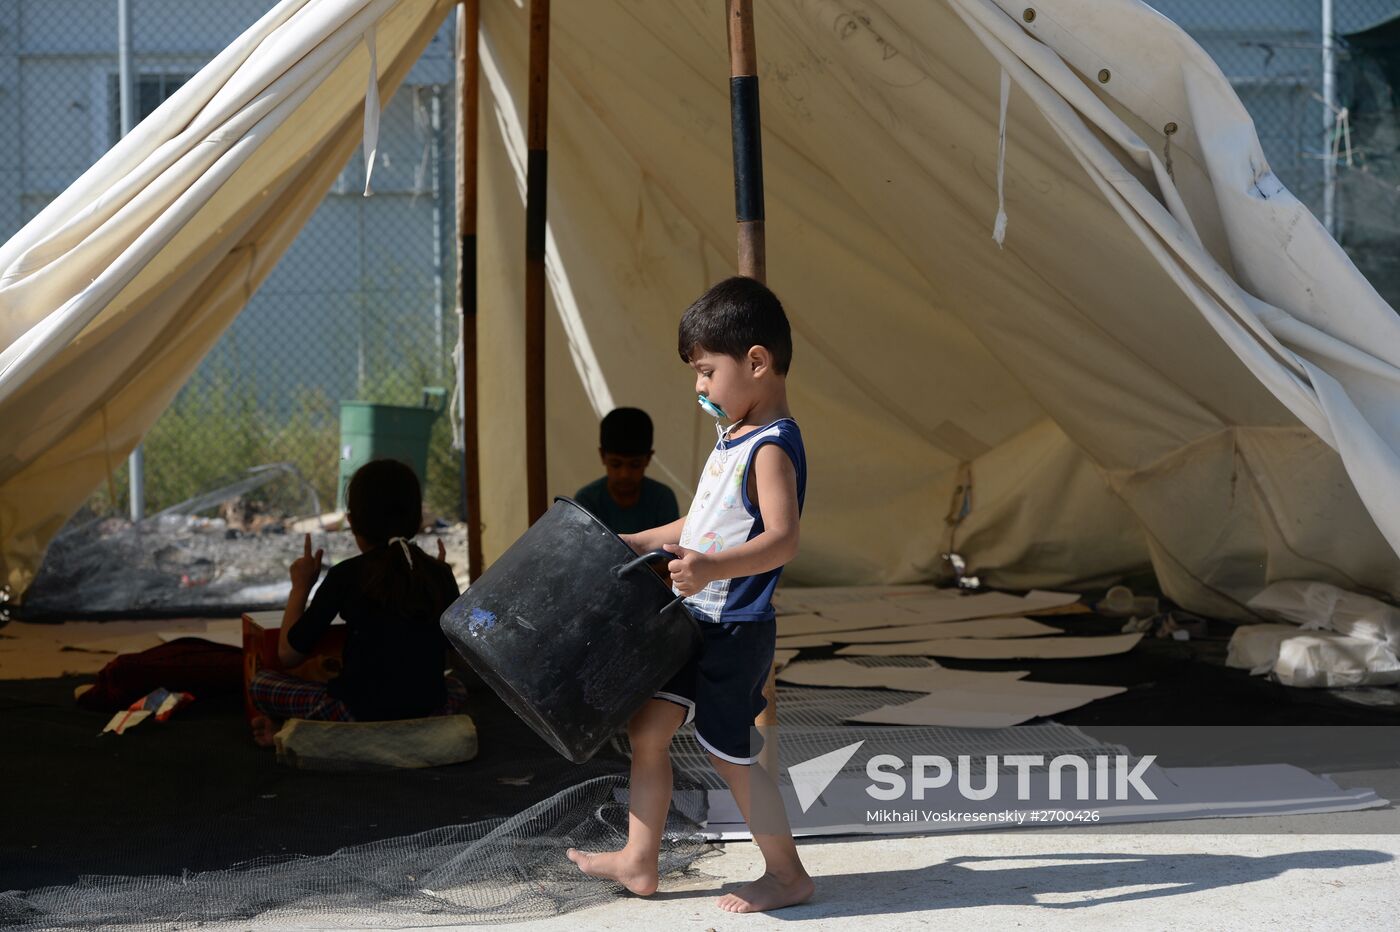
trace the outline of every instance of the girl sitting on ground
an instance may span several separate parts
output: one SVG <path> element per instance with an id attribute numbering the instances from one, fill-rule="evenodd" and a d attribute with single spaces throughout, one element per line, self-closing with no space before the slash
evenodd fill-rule
<path id="1" fill-rule="evenodd" d="M 269 670 L 259 671 L 250 682 L 251 699 L 262 715 L 252 721 L 254 741 L 269 747 L 282 719 L 293 718 L 345 722 L 395 720 L 456 713 L 465 705 L 465 689 L 455 677 L 443 676 L 448 645 L 439 625 L 440 614 L 461 594 L 439 540 L 436 560 L 412 542 L 423 521 L 420 484 L 411 468 L 394 460 L 375 460 L 356 470 L 347 490 L 347 519 L 361 554 L 332 566 L 308 607 L 306 599 L 320 574 L 323 551 L 312 553 L 309 533 L 304 540 L 304 553 L 290 565 L 292 587 L 282 624 L 277 656 L 286 669 L 304 662 L 338 614 L 347 625 L 340 675 L 324 684 Z"/>

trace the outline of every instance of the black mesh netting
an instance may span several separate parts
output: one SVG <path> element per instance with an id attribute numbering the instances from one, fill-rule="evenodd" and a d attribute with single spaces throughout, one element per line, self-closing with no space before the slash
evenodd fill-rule
<path id="1" fill-rule="evenodd" d="M 622 893 L 619 884 L 583 876 L 564 854 L 569 846 L 591 851 L 619 848 L 626 839 L 627 808 L 618 798 L 628 779 L 622 772 L 589 777 L 515 815 L 453 826 L 347 847 L 323 856 L 257 859 L 219 870 L 172 876 L 84 876 L 74 884 L 0 894 L 0 929 L 168 929 L 236 922 L 238 928 L 402 927 L 441 924 L 500 923 L 552 916 L 593 905 Z M 705 817 L 706 795 L 698 785 L 679 774 L 660 859 L 662 878 L 685 872 L 707 848 L 698 831 Z"/>

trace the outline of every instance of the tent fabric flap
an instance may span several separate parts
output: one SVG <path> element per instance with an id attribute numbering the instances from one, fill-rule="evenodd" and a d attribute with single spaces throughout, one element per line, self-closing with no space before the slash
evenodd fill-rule
<path id="1" fill-rule="evenodd" d="M 283 0 L 212 61 L 0 249 L 0 581 L 18 594 L 31 582 L 50 538 L 139 442 L 291 243 L 345 165 L 369 123 L 364 100 L 372 62 L 377 63 L 377 88 L 387 100 L 453 5 L 445 0 Z"/>

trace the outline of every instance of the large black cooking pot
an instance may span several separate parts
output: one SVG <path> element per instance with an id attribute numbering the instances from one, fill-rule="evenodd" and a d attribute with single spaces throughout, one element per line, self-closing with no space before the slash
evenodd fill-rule
<path id="1" fill-rule="evenodd" d="M 557 498 L 552 508 L 522 535 L 442 616 L 441 626 L 454 647 L 515 713 L 553 747 L 575 764 L 588 760 L 651 695 L 684 665 L 698 644 L 699 628 L 686 608 L 650 566 L 671 556 L 661 550 L 639 557 L 594 515 L 568 498 Z"/>

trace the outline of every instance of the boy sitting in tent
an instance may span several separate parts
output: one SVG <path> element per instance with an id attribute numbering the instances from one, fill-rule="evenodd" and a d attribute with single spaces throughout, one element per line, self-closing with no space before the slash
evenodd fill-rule
<path id="1" fill-rule="evenodd" d="M 679 517 L 678 504 L 670 487 L 644 476 L 653 454 L 653 422 L 644 410 L 623 406 L 610 412 L 601 422 L 599 454 L 607 475 L 579 489 L 575 496 L 576 501 L 618 534 L 633 533 L 669 524 Z"/>

